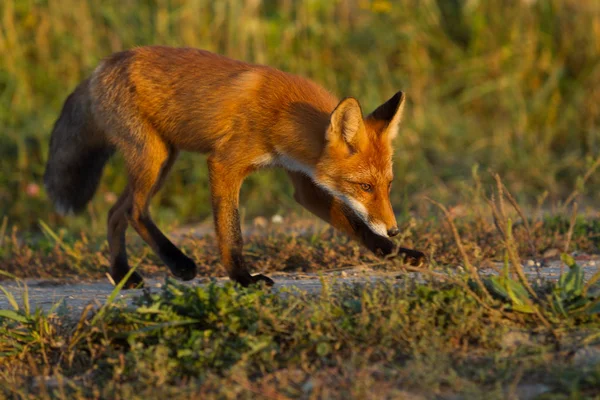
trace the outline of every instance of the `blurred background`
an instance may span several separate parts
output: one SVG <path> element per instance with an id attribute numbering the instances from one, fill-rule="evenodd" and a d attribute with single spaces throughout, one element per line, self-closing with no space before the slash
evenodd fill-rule
<path id="1" fill-rule="evenodd" d="M 155 44 L 198 47 L 243 60 L 265 64 L 312 78 L 339 96 L 356 96 L 368 112 L 399 90 L 408 93 L 408 108 L 396 143 L 394 201 L 398 213 L 416 206 L 425 194 L 447 203 L 459 202 L 464 188 L 473 185 L 471 176 L 476 170 L 485 183 L 492 180 L 488 171 L 498 172 L 520 202 L 531 204 L 544 200 L 550 204 L 560 203 L 576 188 L 584 190 L 589 204 L 600 204 L 600 173 L 586 175 L 600 153 L 600 1 L 592 0 L 241 0 L 1 0 L 0 5 L 0 215 L 25 229 L 35 227 L 40 219 L 56 224 L 74 221 L 59 218 L 46 198 L 41 182 L 51 128 L 67 95 L 103 58 L 114 52 L 136 46 Z M 159 221 L 193 222 L 211 217 L 205 157 L 197 154 L 184 154 L 178 161 L 166 185 L 152 204 Z M 244 216 L 285 214 L 295 209 L 291 187 L 281 171 L 272 170 L 250 176 L 241 193 Z M 86 214 L 76 220 L 75 225 L 103 228 L 106 212 L 127 181 L 118 155 L 108 165 L 98 192 Z"/>

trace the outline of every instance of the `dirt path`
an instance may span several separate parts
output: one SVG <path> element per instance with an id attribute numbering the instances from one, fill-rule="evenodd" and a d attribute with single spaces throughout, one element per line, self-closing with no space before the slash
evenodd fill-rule
<path id="1" fill-rule="evenodd" d="M 32 309 L 40 308 L 47 312 L 54 306 L 60 303 L 60 312 L 76 316 L 87 305 L 92 303 L 98 306 L 102 305 L 113 290 L 113 286 L 107 281 L 70 282 L 46 280 L 26 280 L 22 282 L 2 282 L 2 286 L 9 292 L 13 294 L 18 303 L 22 306 L 26 291 Z M 366 283 L 372 281 L 387 279 L 420 279 L 419 273 L 388 272 L 384 273 L 366 268 L 353 268 L 340 271 L 325 271 L 321 274 L 308 274 L 286 273 L 270 274 L 276 283 L 274 290 L 280 291 L 284 288 L 288 290 L 298 290 L 317 294 L 322 288 L 322 281 L 334 284 Z M 554 262 L 538 271 L 532 266 L 525 267 L 526 272 L 532 279 L 551 280 L 556 280 L 560 273 L 560 263 Z M 596 272 L 598 267 L 596 261 L 581 262 L 587 279 Z M 165 278 L 146 279 L 146 286 L 152 290 L 158 290 L 164 284 Z M 141 293 L 141 289 L 120 292 L 117 299 L 129 299 Z M 0 309 L 12 308 L 6 296 L 0 294 Z M 206 278 L 198 278 L 185 284 L 191 285 L 206 285 L 210 280 Z M 228 280 L 220 278 L 216 281 L 223 283 Z"/>
<path id="2" fill-rule="evenodd" d="M 38 307 L 47 311 L 60 302 L 61 311 L 75 314 L 81 311 L 87 304 L 92 303 L 98 306 L 102 305 L 115 288 L 108 280 L 101 281 L 71 282 L 32 279 L 21 282 L 3 282 L 2 286 L 9 292 L 13 294 L 18 303 L 22 306 L 26 291 L 32 309 Z M 276 282 L 274 289 L 279 291 L 283 288 L 294 290 L 299 290 L 311 293 L 318 293 L 323 286 L 318 274 L 269 274 Z M 386 279 L 396 279 L 399 273 L 377 273 L 366 275 L 364 271 L 355 270 L 322 274 L 324 280 L 333 284 L 365 283 L 371 281 Z M 146 287 L 152 291 L 158 291 L 165 282 L 165 278 L 146 278 L 145 283 Z M 142 293 L 142 289 L 122 291 L 116 299 L 129 299 Z M 184 284 L 193 286 L 209 284 L 210 280 L 206 278 L 197 278 Z M 7 298 L 0 293 L 0 309 L 11 308 Z M 229 280 L 226 278 L 217 278 L 216 282 L 223 284 Z"/>

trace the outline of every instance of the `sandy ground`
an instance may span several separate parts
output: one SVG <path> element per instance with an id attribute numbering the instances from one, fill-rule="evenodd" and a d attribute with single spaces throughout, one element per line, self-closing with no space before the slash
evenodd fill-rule
<path id="1" fill-rule="evenodd" d="M 86 306 L 91 303 L 98 307 L 102 305 L 113 290 L 113 285 L 107 280 L 99 281 L 66 282 L 47 280 L 36 280 L 32 279 L 19 282 L 2 281 L 2 286 L 9 292 L 13 294 L 19 304 L 23 305 L 24 296 L 26 291 L 32 309 L 38 308 L 47 311 L 60 302 L 60 311 L 76 316 Z M 297 290 L 312 293 L 318 293 L 322 287 L 322 281 L 331 284 L 347 284 L 364 283 L 387 279 L 424 279 L 420 273 L 388 272 L 383 273 L 366 268 L 353 268 L 340 271 L 324 271 L 320 274 L 276 273 L 270 275 L 276 283 L 272 290 L 285 292 Z M 557 280 L 560 273 L 560 262 L 554 262 L 538 270 L 530 261 L 525 268 L 526 273 L 534 280 Z M 600 263 L 592 260 L 580 263 L 584 269 L 587 279 L 596 272 Z M 165 281 L 164 277 L 145 280 L 146 287 L 153 291 L 158 291 Z M 120 293 L 116 299 L 129 299 L 141 293 L 141 290 L 127 290 Z M 207 278 L 197 278 L 184 284 L 190 285 L 206 285 L 211 281 Z M 6 296 L 0 294 L 0 309 L 12 308 Z M 228 280 L 220 277 L 216 282 L 223 283 Z"/>

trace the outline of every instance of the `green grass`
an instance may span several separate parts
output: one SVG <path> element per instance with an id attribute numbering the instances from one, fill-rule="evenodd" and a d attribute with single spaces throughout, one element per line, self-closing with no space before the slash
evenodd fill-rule
<path id="1" fill-rule="evenodd" d="M 600 27 L 600 7 L 595 0 L 493 1 L 372 1 L 366 0 L 245 2 L 238 0 L 215 2 L 206 0 L 106 1 L 32 1 L 4 0 L 0 8 L 0 213 L 26 229 L 36 227 L 40 217 L 52 226 L 63 222 L 53 212 L 43 192 L 37 193 L 47 155 L 49 132 L 66 96 L 107 54 L 134 46 L 156 44 L 199 47 L 249 61 L 264 63 L 313 78 L 340 96 L 355 95 L 369 111 L 400 89 L 408 93 L 409 105 L 396 146 L 394 205 L 411 209 L 422 193 L 453 202 L 475 164 L 500 173 L 520 200 L 533 202 L 546 192 L 550 201 L 564 200 L 577 180 L 583 187 L 583 176 L 599 152 Z M 210 214 L 204 157 L 188 154 L 179 160 L 169 182 L 156 201 L 162 220 L 201 220 Z M 241 201 L 248 215 L 268 215 L 293 209 L 292 191 L 283 174 L 273 171 L 252 176 L 244 186 Z M 75 223 L 78 227 L 103 225 L 106 211 L 126 179 L 118 156 L 109 166 L 89 214 Z M 600 181 L 595 173 L 584 181 L 590 200 L 597 203 Z"/>
<path id="2" fill-rule="evenodd" d="M 363 285 L 335 287 L 325 284 L 320 294 L 282 293 L 211 284 L 201 287 L 190 287 L 168 280 L 160 291 L 138 297 L 132 305 L 108 304 L 91 319 L 89 307 L 78 321 L 60 315 L 20 310 L 0 316 L 0 350 L 6 362 L 0 374 L 4 395 L 22 398 L 50 397 L 55 398 L 157 398 L 167 396 L 178 398 L 356 398 L 394 398 L 409 394 L 425 397 L 458 395 L 481 398 L 505 398 L 507 393 L 519 393 L 526 384 L 540 384 L 559 398 L 599 395 L 600 363 L 573 361 L 573 352 L 598 342 L 599 314 L 558 315 L 542 308 L 543 315 L 553 316 L 550 326 L 543 326 L 534 315 L 511 312 L 496 301 L 485 301 L 485 308 L 463 286 L 426 279 L 423 283 L 407 278 L 400 281 Z"/>

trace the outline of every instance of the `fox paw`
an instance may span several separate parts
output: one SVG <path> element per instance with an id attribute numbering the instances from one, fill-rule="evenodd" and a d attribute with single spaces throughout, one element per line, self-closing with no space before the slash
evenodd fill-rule
<path id="1" fill-rule="evenodd" d="M 273 286 L 275 282 L 270 278 L 266 276 L 261 274 L 256 274 L 258 275 L 251 276 L 252 280 L 252 284 L 257 284 L 261 282 L 264 282 L 266 286 Z"/>
<path id="2" fill-rule="evenodd" d="M 232 277 L 231 279 L 239 284 L 244 287 L 247 287 L 251 285 L 255 285 L 259 283 L 263 281 L 266 286 L 274 286 L 274 281 L 265 275 L 259 274 L 252 276 L 247 273 L 242 274 L 244 275 Z"/>
<path id="3" fill-rule="evenodd" d="M 426 255 L 418 250 L 409 249 L 400 247 L 397 252 L 397 256 L 401 257 L 402 261 L 407 264 L 413 266 L 418 267 L 423 265 L 426 261 Z"/>
<path id="4" fill-rule="evenodd" d="M 130 276 L 123 286 L 123 289 L 136 289 L 143 288 L 144 284 L 142 276 L 138 272 L 134 271 Z M 111 277 L 115 285 L 118 285 L 123 278 L 124 278 L 128 271 L 116 273 L 111 273 Z"/>
<path id="5" fill-rule="evenodd" d="M 193 260 L 189 258 L 184 256 L 185 257 L 177 261 L 174 267 L 170 269 L 174 276 L 183 281 L 187 281 L 191 280 L 195 278 L 197 273 L 197 269 L 196 265 Z"/>

